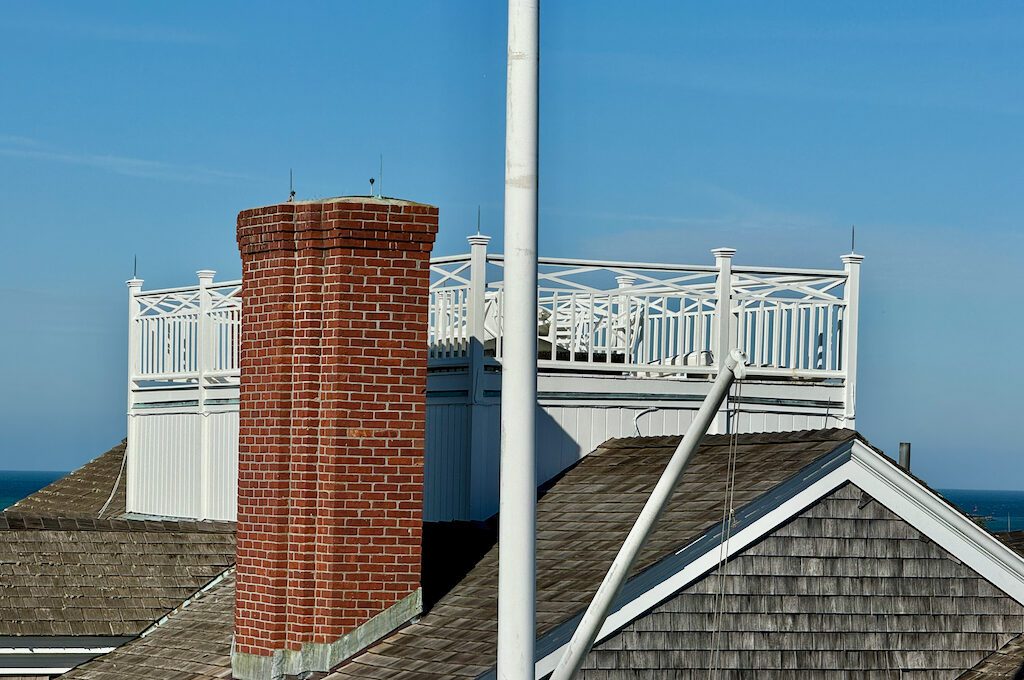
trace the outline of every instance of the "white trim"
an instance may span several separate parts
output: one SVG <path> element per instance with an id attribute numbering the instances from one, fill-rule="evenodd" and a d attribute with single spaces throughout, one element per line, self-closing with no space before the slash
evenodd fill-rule
<path id="1" fill-rule="evenodd" d="M 715 543 L 712 548 L 688 564 L 681 570 L 655 586 L 609 616 L 596 639 L 596 645 L 677 592 L 696 582 L 719 563 L 720 545 Z M 846 463 L 781 504 L 776 508 L 730 536 L 728 547 L 729 558 L 743 550 L 777 527 L 841 485 L 847 480 Z M 566 648 L 565 644 L 536 663 L 536 677 L 540 678 L 553 671 Z"/>
<path id="2" fill-rule="evenodd" d="M 855 438 L 849 460 L 730 537 L 727 556 L 732 557 L 774 530 L 847 482 L 853 483 L 891 511 L 1016 601 L 1024 606 L 1024 557 L 1015 552 L 898 467 Z M 702 578 L 719 564 L 720 544 L 714 543 L 710 549 L 667 578 L 641 594 L 608 617 L 594 644 L 603 641 L 669 598 Z M 536 662 L 536 677 L 542 678 L 554 670 L 567 645 L 563 645 Z"/>
<path id="3" fill-rule="evenodd" d="M 236 567 L 232 566 L 220 573 L 176 607 L 153 623 L 140 634 L 138 638 L 144 638 L 151 634 L 156 629 L 166 623 L 171 617 L 187 608 L 197 600 L 209 592 L 229 576 L 235 573 Z"/>
<path id="4" fill-rule="evenodd" d="M 1024 606 L 1024 558 L 921 484 L 896 465 L 886 460 L 859 441 L 855 441 L 850 462 L 842 467 L 851 467 L 850 481 L 859 487 L 926 536 L 1015 600 Z"/>
<path id="5" fill-rule="evenodd" d="M 66 667 L 43 667 L 39 668 L 29 667 L 14 667 L 10 668 L 4 667 L 0 667 L 0 677 L 5 676 L 36 676 L 61 675 L 71 670 L 74 666 Z"/>
<path id="6" fill-rule="evenodd" d="M 20 647 L 0 647 L 0 677 L 13 675 L 18 676 L 36 676 L 59 675 L 67 672 L 84 662 L 115 650 L 120 645 L 109 645 L 93 647 L 49 647 L 37 645 Z M 8 666 L 12 661 L 12 657 L 20 657 L 24 665 Z M 32 663 L 55 663 L 62 663 L 62 666 L 37 666 Z"/>
<path id="7" fill-rule="evenodd" d="M 0 648 L 0 658 L 4 655 L 19 655 L 42 654 L 67 655 L 76 654 L 104 654 L 113 651 L 118 646 L 87 647 L 50 647 L 37 646 L 33 647 L 4 647 Z"/>

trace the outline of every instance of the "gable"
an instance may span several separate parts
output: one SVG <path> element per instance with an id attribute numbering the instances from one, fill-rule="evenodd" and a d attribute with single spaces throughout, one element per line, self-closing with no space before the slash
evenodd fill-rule
<path id="1" fill-rule="evenodd" d="M 862 673 L 903 671 L 903 677 L 955 678 L 1024 630 L 1024 607 L 879 503 L 862 501 L 863 491 L 848 482 L 730 560 L 721 574 L 718 568 L 600 643 L 589 655 L 580 677 L 590 679 L 634 678 L 639 670 L 645 679 L 707 677 L 712 655 L 714 622 L 718 594 L 722 592 L 718 666 L 727 669 L 759 669 L 758 677 L 823 677 L 824 670 Z"/>
<path id="2" fill-rule="evenodd" d="M 680 436 L 611 439 L 569 471 L 540 500 L 537 507 L 537 622 L 539 635 L 551 633 L 587 605 L 680 440 Z M 496 656 L 497 567 L 499 551 L 495 546 L 460 583 L 418 622 L 401 630 L 333 671 L 331 679 L 399 676 L 404 672 L 421 679 L 473 678 L 490 670 Z M 849 430 L 815 431 L 740 435 L 737 442 L 736 505 L 750 504 L 791 480 L 802 478 L 828 460 L 839 464 L 838 450 L 847 450 L 856 433 Z M 725 435 L 706 436 L 680 481 L 676 492 L 636 563 L 639 571 L 697 539 L 720 519 L 730 437 Z"/>

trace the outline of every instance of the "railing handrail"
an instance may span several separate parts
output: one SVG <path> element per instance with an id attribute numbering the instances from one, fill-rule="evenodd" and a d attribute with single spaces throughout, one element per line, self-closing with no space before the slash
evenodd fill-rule
<path id="1" fill-rule="evenodd" d="M 715 265 L 700 265 L 547 257 L 538 259 L 538 366 L 544 369 L 566 368 L 641 376 L 711 376 L 717 374 L 719 359 L 735 347 L 749 352 L 752 376 L 820 380 L 841 379 L 846 386 L 846 423 L 852 427 L 855 391 L 857 308 L 861 255 L 843 255 L 844 270 L 733 265 L 733 249 L 714 249 Z M 212 272 L 200 272 L 201 284 L 146 290 L 138 279 L 129 284 L 132 327 L 131 384 L 151 380 L 173 382 L 237 376 L 242 280 L 212 281 Z M 436 257 L 430 260 L 429 360 L 434 368 L 453 362 L 469 365 L 471 374 L 488 361 L 502 361 L 504 315 L 503 254 L 487 253 L 487 236 L 470 236 L 471 253 Z"/>
<path id="2" fill-rule="evenodd" d="M 156 289 L 139 290 L 135 295 L 138 297 L 146 297 L 196 291 L 200 288 L 199 284 L 193 284 L 193 285 Z M 211 290 L 242 285 L 242 279 L 237 280 L 219 281 L 214 282 L 210 287 Z"/>
<path id="3" fill-rule="evenodd" d="M 566 258 L 552 258 L 540 257 L 537 262 L 542 265 L 583 266 L 607 268 L 655 271 L 675 271 L 701 273 L 714 273 L 718 271 L 714 266 L 659 263 L 645 263 L 626 261 L 613 261 Z M 733 269 L 733 274 L 747 273 L 777 275 L 799 275 L 815 277 L 833 277 L 837 279 L 846 279 L 848 275 L 844 270 L 775 267 L 736 265 Z M 145 297 L 193 291 L 199 288 L 198 284 L 184 286 L 139 290 L 136 295 Z M 471 256 L 467 254 L 435 257 L 430 260 L 431 265 L 468 262 Z M 214 282 L 211 288 L 224 288 L 243 285 L 241 278 Z M 488 254 L 487 262 L 503 262 L 504 258 L 503 254 Z"/>
<path id="4" fill-rule="evenodd" d="M 547 265 L 593 267 L 608 269 L 624 269 L 646 271 L 687 272 L 700 273 L 717 273 L 717 267 L 710 265 L 701 265 L 658 263 L 648 263 L 628 261 L 597 260 L 570 258 L 538 257 L 538 265 Z M 847 272 L 841 269 L 795 268 L 742 265 L 737 265 L 732 268 L 733 274 L 745 273 L 826 277 L 841 279 L 847 278 Z M 468 255 L 432 259 L 430 264 L 468 261 Z M 504 255 L 498 253 L 487 255 L 487 262 L 504 262 Z"/>

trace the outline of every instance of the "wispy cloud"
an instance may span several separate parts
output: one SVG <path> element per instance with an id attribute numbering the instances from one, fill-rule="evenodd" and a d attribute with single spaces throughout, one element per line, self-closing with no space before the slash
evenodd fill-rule
<path id="1" fill-rule="evenodd" d="M 256 179 L 247 175 L 202 167 L 108 154 L 102 154 L 59 149 L 30 138 L 12 135 L 0 135 L 0 157 L 32 160 L 87 167 L 131 177 L 208 184 L 229 183 Z"/>
<path id="2" fill-rule="evenodd" d="M 148 44 L 189 45 L 210 45 L 219 42 L 218 38 L 210 34 L 166 25 L 138 24 L 90 21 L 79 17 L 48 16 L 44 19 L 34 19 L 6 20 L 2 26 L 9 31 L 40 33 L 95 41 Z"/>
<path id="3" fill-rule="evenodd" d="M 1024 113 L 1024 105 L 1017 91 L 998 88 L 984 75 L 972 71 L 948 69 L 940 74 L 930 66 L 910 65 L 884 79 L 871 79 L 837 74 L 813 64 L 796 69 L 767 60 L 753 68 L 745 64 L 738 65 L 713 59 L 695 59 L 676 54 L 658 54 L 623 51 L 569 51 L 557 52 L 565 58 L 580 62 L 579 71 L 591 77 L 659 89 L 678 89 L 729 97 L 754 98 L 765 101 L 790 101 L 860 106 L 864 105 L 914 109 L 927 109 L 1006 116 L 1018 116 Z M 957 83 L 957 87 L 948 86 L 951 81 Z"/>
<path id="4" fill-rule="evenodd" d="M 831 266 L 849 242 L 849 227 L 836 224 L 832 216 L 790 210 L 762 202 L 729 188 L 702 180 L 675 187 L 674 192 L 686 199 L 671 206 L 688 205 L 691 209 L 679 212 L 581 211 L 570 208 L 542 208 L 542 216 L 559 222 L 590 223 L 598 237 L 572 241 L 572 256 L 601 259 L 621 259 L 641 261 L 710 263 L 710 249 L 725 246 L 739 248 L 741 261 L 775 264 L 782 266 Z"/>

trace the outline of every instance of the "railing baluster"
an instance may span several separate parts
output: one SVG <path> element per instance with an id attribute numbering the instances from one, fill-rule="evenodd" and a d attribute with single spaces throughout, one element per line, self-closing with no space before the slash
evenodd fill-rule
<path id="1" fill-rule="evenodd" d="M 849 327 L 855 323 L 850 280 L 851 261 L 844 272 L 733 267 L 731 249 L 716 251 L 715 266 L 697 267 L 543 259 L 544 271 L 541 309 L 548 318 L 546 337 L 550 345 L 544 362 L 597 363 L 596 369 L 617 372 L 687 374 L 686 357 L 699 358 L 704 351 L 717 358 L 733 346 L 745 349 L 754 364 L 768 374 L 788 369 L 806 377 L 842 377 L 847 371 Z M 208 313 L 198 311 L 201 295 L 196 286 L 138 293 L 140 308 L 132 330 L 132 372 L 138 378 L 196 382 L 198 374 L 222 376 L 237 373 L 239 362 L 240 291 L 237 282 L 209 287 Z M 488 296 L 486 279 L 481 292 L 473 293 L 471 278 L 479 257 L 471 255 L 432 259 L 427 355 L 432 361 L 466 359 L 474 343 L 493 343 L 496 359 L 503 355 L 503 282 L 494 281 Z M 503 258 L 484 254 L 481 274 L 487 266 L 501 269 Z"/>

